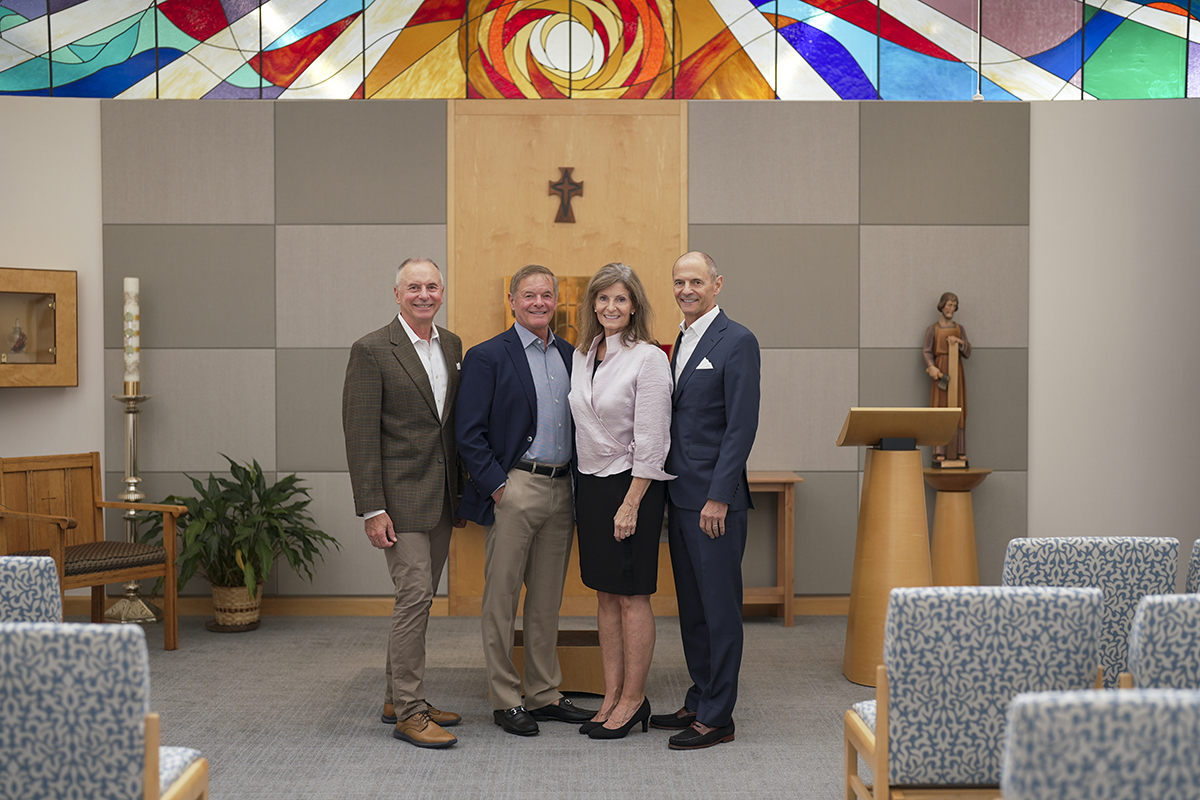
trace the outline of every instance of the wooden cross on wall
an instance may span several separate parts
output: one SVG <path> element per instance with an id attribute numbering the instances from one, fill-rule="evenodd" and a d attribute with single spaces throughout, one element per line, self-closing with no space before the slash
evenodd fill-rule
<path id="1" fill-rule="evenodd" d="M 560 167 L 561 176 L 558 181 L 551 181 L 549 185 L 549 195 L 559 195 L 558 211 L 555 219 L 555 223 L 574 223 L 575 220 L 571 204 L 572 198 L 583 195 L 583 183 L 574 181 L 571 175 L 573 168 L 569 167 Z"/>

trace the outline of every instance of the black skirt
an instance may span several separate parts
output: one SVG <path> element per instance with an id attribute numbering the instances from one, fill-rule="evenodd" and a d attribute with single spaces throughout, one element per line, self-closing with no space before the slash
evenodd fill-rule
<path id="1" fill-rule="evenodd" d="M 581 577 L 584 584 L 592 589 L 618 595 L 651 595 L 657 590 L 659 541 L 662 528 L 666 494 L 664 481 L 652 481 L 639 506 L 636 532 L 620 542 L 614 536 L 614 518 L 632 482 L 631 470 L 610 476 L 600 477 L 580 473 L 578 477 L 576 496 L 576 509 Z"/>

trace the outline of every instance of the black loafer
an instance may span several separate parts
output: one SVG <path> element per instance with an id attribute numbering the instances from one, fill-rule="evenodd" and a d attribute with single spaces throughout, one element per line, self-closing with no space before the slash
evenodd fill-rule
<path id="1" fill-rule="evenodd" d="M 732 719 L 727 726 L 713 728 L 706 733 L 703 733 L 691 726 L 687 730 L 670 737 L 668 744 L 669 749 L 678 750 L 691 750 L 707 748 L 722 743 L 734 741 L 734 723 Z"/>
<path id="2" fill-rule="evenodd" d="M 552 704 L 529 711 L 534 720 L 540 721 L 553 720 L 575 723 L 590 721 L 595 715 L 597 711 L 584 709 L 576 706 L 568 698 L 564 697 L 556 704 Z"/>
<path id="3" fill-rule="evenodd" d="M 689 709 L 685 706 L 673 713 L 653 715 L 650 720 L 650 725 L 656 729 L 679 730 L 689 728 L 696 718 L 696 711 Z"/>
<path id="4" fill-rule="evenodd" d="M 494 710 L 493 715 L 495 724 L 501 726 L 506 732 L 523 736 L 532 736 L 538 734 L 539 730 L 538 724 L 526 709 L 522 705 L 504 710 Z"/>

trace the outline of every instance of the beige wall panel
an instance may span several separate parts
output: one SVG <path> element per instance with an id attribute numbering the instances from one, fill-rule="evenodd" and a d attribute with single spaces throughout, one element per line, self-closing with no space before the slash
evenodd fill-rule
<path id="1" fill-rule="evenodd" d="M 1200 360 L 1194 356 L 1200 337 L 1198 253 L 1200 249 L 1200 159 L 1180 151 L 1177 142 L 1194 142 L 1200 127 L 1200 102 L 1106 101 L 1098 103 L 1032 104 L 1030 367 L 1030 535 L 1052 535 L 1076 529 L 1092 535 L 1150 535 L 1194 539 L 1200 514 L 1196 456 L 1200 449 Z M 1148 316 L 1156 324 L 1136 327 L 1127 321 Z"/>
<path id="2" fill-rule="evenodd" d="M 690 223 L 695 224 L 856 224 L 859 211 L 859 104 L 855 102 L 791 103 L 770 101 L 689 101 L 689 197 Z"/>
<path id="3" fill-rule="evenodd" d="M 861 250 L 861 342 L 863 347 L 921 347 L 926 328 L 940 317 L 936 306 L 942 293 L 951 290 L 959 296 L 961 312 L 955 318 L 965 326 L 973 347 L 1027 347 L 1029 342 L 1029 228 L 1022 226 L 862 226 L 860 230 Z"/>
<path id="4" fill-rule="evenodd" d="M 891 102 L 860 104 L 861 224 L 888 224 L 1023 225 L 1029 223 L 1029 103 L 981 103 Z"/>
<path id="5" fill-rule="evenodd" d="M 446 222 L 446 127 L 443 101 L 431 100 L 376 100 L 369 102 L 337 101 L 302 101 L 275 103 L 277 193 L 277 221 L 281 224 L 437 224 Z"/>
<path id="6" fill-rule="evenodd" d="M 1028 409 L 1027 350 L 977 348 L 970 359 L 964 362 L 968 410 L 966 433 L 966 449 L 971 466 L 996 470 L 1023 471 L 1028 467 Z M 928 405 L 928 379 L 923 372 L 923 361 L 919 349 L 864 349 L 859 352 L 860 378 L 860 404 L 864 406 L 905 406 L 924 407 Z M 929 464 L 929 448 L 924 448 L 924 462 Z"/>
<path id="7" fill-rule="evenodd" d="M 399 311 L 394 294 L 396 269 L 404 259 L 416 256 L 430 257 L 445 270 L 446 258 L 446 229 L 444 225 L 328 225 L 320 226 L 277 226 L 275 230 L 276 246 L 276 268 L 277 346 L 291 348 L 348 347 L 361 336 L 390 322 Z M 447 314 L 444 306 L 435 321 L 445 327 Z"/>
<path id="8" fill-rule="evenodd" d="M 205 472 L 229 468 L 221 453 L 240 461 L 258 460 L 264 470 L 274 471 L 276 460 L 275 411 L 275 351 L 270 349 L 184 350 L 155 349 L 142 351 L 142 389 L 152 398 L 142 404 L 139 423 L 140 470 L 164 472 Z M 105 407 L 105 444 L 110 459 L 107 467 L 123 466 L 124 436 L 123 406 L 112 400 Z M 110 349 L 105 352 L 106 385 L 119 387 L 123 371 L 122 350 Z"/>
<path id="9" fill-rule="evenodd" d="M 169 100 L 142 103 L 109 100 L 101 101 L 104 222 L 110 224 L 162 223 L 189 224 L 269 224 L 275 221 L 275 166 L 274 103 L 269 101 Z"/>
<path id="10" fill-rule="evenodd" d="M 453 199 L 450 323 L 468 347 L 504 330 L 505 277 L 526 263 L 541 263 L 562 276 L 589 276 L 606 263 L 621 260 L 636 268 L 658 316 L 658 338 L 673 343 L 679 316 L 670 287 L 670 267 L 683 250 L 684 199 L 682 160 L 685 156 L 683 104 L 672 101 L 645 103 L 613 101 L 507 101 L 500 103 L 450 101 L 453 124 L 452 195 Z M 573 179 L 584 183 L 584 194 L 572 202 L 576 223 L 554 223 L 558 199 L 549 194 L 549 183 L 560 179 L 559 167 L 574 167 Z"/>
<path id="11" fill-rule="evenodd" d="M 104 405 L 121 384 L 104 384 L 103 347 L 105 325 L 120 327 L 119 320 L 106 321 L 103 312 L 100 105 L 96 100 L 0 96 L 0 138 L 6 154 L 0 173 L 0 266 L 77 271 L 78 355 L 78 387 L 67 390 L 52 387 L 0 389 L 0 455 L 8 457 L 104 450 Z M 4 337 L 11 331 L 13 321 L 8 319 Z"/>
<path id="12" fill-rule="evenodd" d="M 383 552 L 371 546 L 365 535 L 362 520 L 355 515 L 349 474 L 344 472 L 316 472 L 298 471 L 299 476 L 310 489 L 314 501 L 309 507 L 317 528 L 339 540 L 341 550 L 327 549 L 314 565 L 312 582 L 298 575 L 285 564 L 278 566 L 275 571 L 278 583 L 278 595 L 346 595 L 393 596 L 394 590 Z M 380 629 L 381 658 L 387 635 L 385 623 Z M 285 474 L 294 471 L 289 469 L 280 473 Z"/>
<path id="13" fill-rule="evenodd" d="M 859 240 L 857 225 L 693 225 L 689 227 L 689 248 L 710 254 L 725 278 L 718 302 L 731 317 L 753 329 L 763 348 L 853 348 L 858 346 Z"/>
<path id="14" fill-rule="evenodd" d="M 287 472 L 344 472 L 348 470 L 341 421 L 342 390 L 349 354 L 349 348 L 323 349 L 281 349 L 276 350 L 276 405 L 277 469 Z"/>
<path id="15" fill-rule="evenodd" d="M 141 347 L 148 348 L 267 348 L 275 346 L 275 232 L 271 225 L 106 225 L 104 229 L 104 296 L 105 318 L 113 321 L 104 331 L 105 347 L 122 347 L 123 276 L 140 278 Z"/>
<path id="16" fill-rule="evenodd" d="M 769 350 L 762 351 L 762 395 L 758 433 L 748 464 L 749 470 L 786 470 L 831 471 L 856 469 L 856 448 L 840 448 L 834 445 L 848 410 L 858 404 L 858 353 L 854 350 L 819 349 L 813 350 Z"/>

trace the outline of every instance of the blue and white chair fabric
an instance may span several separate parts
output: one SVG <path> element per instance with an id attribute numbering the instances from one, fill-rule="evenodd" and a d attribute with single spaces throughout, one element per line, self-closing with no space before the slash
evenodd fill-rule
<path id="1" fill-rule="evenodd" d="M 1129 537 L 1062 537 L 1058 538 L 1020 538 L 1010 541 L 1004 561 L 1002 583 L 1007 586 L 1046 586 L 1097 587 L 1104 593 L 1104 622 L 1101 641 L 1101 665 L 1104 669 L 1104 685 L 1111 688 L 1117 686 L 1120 673 L 1126 670 L 1128 642 L 1132 620 L 1138 603 L 1144 595 L 1174 592 L 1179 568 L 1178 556 L 1179 542 L 1173 538 Z"/>
<path id="2" fill-rule="evenodd" d="M 29 557 L 8 556 L 0 558 L 0 622 L 62 622 L 62 605 L 61 588 L 58 575 L 53 559 L 49 557 Z"/>
<path id="3" fill-rule="evenodd" d="M 884 657 L 888 705 L 888 785 L 998 785 L 1005 712 L 1012 697 L 1025 690 L 1080 689 L 1095 685 L 1102 606 L 1100 590 L 1077 588 L 993 587 L 927 587 L 894 589 L 890 595 L 885 626 Z M 855 703 L 853 710 L 875 732 L 878 701 Z"/>
<path id="4" fill-rule="evenodd" d="M 1132 624 L 1129 642 L 1128 665 L 1136 686 L 1144 688 L 1200 689 L 1200 594 L 1147 595 L 1139 602 Z"/>
<path id="5" fill-rule="evenodd" d="M 0 622 L 0 781 L 0 796 L 36 800 L 44 798 L 143 798 L 147 724 L 150 681 L 145 635 L 139 626 L 122 626 Z M 197 750 L 159 747 L 160 789 L 162 793 L 194 762 L 202 758 Z"/>
<path id="6" fill-rule="evenodd" d="M 1200 690 L 1139 689 L 1114 692 L 1108 690 L 1022 694 L 1013 700 L 1008 713 L 1001 786 L 1004 800 L 1196 800 L 1200 793 Z"/>
<path id="7" fill-rule="evenodd" d="M 1186 577 L 1185 591 L 1188 593 L 1200 593 L 1200 538 L 1194 542 L 1189 561 Z"/>

